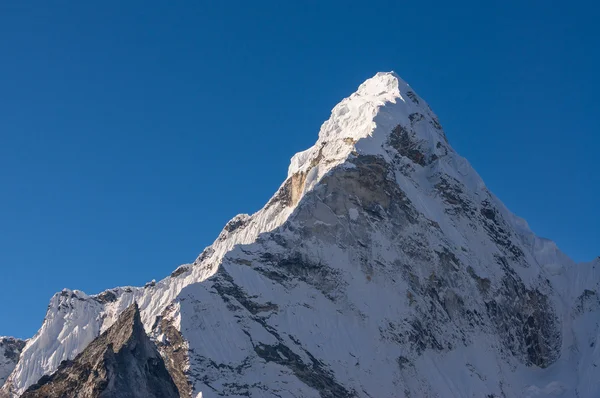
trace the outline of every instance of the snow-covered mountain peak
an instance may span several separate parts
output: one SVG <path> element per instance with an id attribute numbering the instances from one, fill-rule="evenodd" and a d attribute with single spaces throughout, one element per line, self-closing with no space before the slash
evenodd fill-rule
<path id="1" fill-rule="evenodd" d="M 446 142 L 441 126 L 427 104 L 400 78 L 393 72 L 377 74 L 360 85 L 355 92 L 335 106 L 329 119 L 322 125 L 316 143 L 308 150 L 298 153 L 292 158 L 288 177 L 264 208 L 253 214 L 236 216 L 228 223 L 212 245 L 206 248 L 192 264 L 183 265 L 162 281 L 147 284 L 144 288 L 114 288 L 95 296 L 88 296 L 83 292 L 66 289 L 52 297 L 43 327 L 29 342 L 7 388 L 21 391 L 44 374 L 54 371 L 61 361 L 78 353 L 100 332 L 105 330 L 115 322 L 120 313 L 137 299 L 147 330 L 153 325 L 154 320 L 180 293 L 186 286 L 206 280 L 215 274 L 224 256 L 236 246 L 254 242 L 260 235 L 274 230 L 283 225 L 294 212 L 304 196 L 319 185 L 324 176 L 338 166 L 353 168 L 352 159 L 362 155 L 375 155 L 389 163 L 398 155 L 415 168 L 423 168 L 437 158 L 453 152 Z"/>
<path id="2" fill-rule="evenodd" d="M 382 107 L 393 104 L 399 104 L 394 110 L 395 115 L 388 114 L 394 119 L 400 119 L 404 118 L 413 111 L 417 112 L 421 104 L 428 108 L 422 101 L 398 75 L 393 72 L 379 72 L 373 77 L 362 83 L 354 93 L 344 99 L 333 108 L 330 118 L 321 127 L 318 140 L 313 147 L 297 154 L 293 157 L 288 172 L 288 177 L 311 166 L 313 152 L 317 152 L 321 158 L 331 162 L 340 161 L 350 153 L 358 140 L 371 136 L 376 127 L 376 119 Z M 403 112 L 400 108 L 406 108 Z"/>
<path id="3" fill-rule="evenodd" d="M 425 101 L 416 94 L 406 82 L 393 72 L 380 72 L 361 84 L 357 90 L 334 107 L 330 117 L 321 127 L 317 142 L 310 148 L 293 156 L 288 171 L 288 179 L 295 179 L 292 185 L 296 188 L 293 202 L 297 202 L 304 192 L 308 191 L 331 169 L 356 155 L 375 155 L 390 159 L 389 150 L 390 145 L 419 166 L 425 166 L 431 160 L 448 153 L 447 140 L 436 115 L 431 110 Z"/>
<path id="4" fill-rule="evenodd" d="M 223 255 L 235 245 L 251 242 L 261 233 L 272 231 L 286 221 L 304 195 L 315 187 L 328 172 L 342 164 L 352 167 L 350 159 L 360 155 L 377 155 L 391 162 L 390 150 L 398 152 L 417 167 L 423 167 L 439 157 L 454 151 L 447 145 L 447 140 L 437 117 L 424 100 L 420 97 L 394 72 L 380 72 L 361 84 L 356 91 L 335 106 L 329 119 L 322 124 L 316 143 L 308 149 L 294 155 L 291 160 L 287 178 L 277 192 L 264 208 L 252 215 L 238 215 L 227 224 L 215 243 L 201 254 L 195 262 L 218 262 Z"/>
<path id="5" fill-rule="evenodd" d="M 52 298 L 43 326 L 20 353 L 20 360 L 1 391 L 13 397 L 84 350 L 100 333 L 106 332 L 133 303 L 138 302 L 141 322 L 165 359 L 168 370 L 186 395 L 195 397 L 242 396 L 370 397 L 377 396 L 537 397 L 544 396 L 600 396 L 596 363 L 600 363 L 597 321 L 600 310 L 600 269 L 595 263 L 575 265 L 552 241 L 535 236 L 525 221 L 514 215 L 490 192 L 470 164 L 450 147 L 438 119 L 423 99 L 393 72 L 378 73 L 332 109 L 330 119 L 323 123 L 314 146 L 293 156 L 286 180 L 264 207 L 252 215 L 240 214 L 227 223 L 213 244 L 206 248 L 192 264 L 184 264 L 163 280 L 140 287 L 115 288 L 93 296 L 65 289 Z"/>
<path id="6" fill-rule="evenodd" d="M 408 91 L 408 84 L 399 77 L 395 72 L 391 71 L 392 72 L 379 72 L 374 76 L 361 84 L 355 94 L 367 97 L 376 98 L 393 102 L 398 97 L 402 98 L 401 92 L 405 92 Z"/>

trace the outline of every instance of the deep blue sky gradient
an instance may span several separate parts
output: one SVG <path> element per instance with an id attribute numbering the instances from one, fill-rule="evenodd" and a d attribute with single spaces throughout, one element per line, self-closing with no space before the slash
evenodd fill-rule
<path id="1" fill-rule="evenodd" d="M 119 285 L 137 285 L 166 276 L 181 263 L 193 261 L 197 254 L 214 240 L 227 220 L 239 213 L 257 211 L 270 197 L 285 177 L 291 155 L 314 144 L 321 123 L 326 120 L 332 107 L 378 71 L 396 70 L 425 99 L 439 116 L 453 147 L 473 163 L 488 185 L 513 211 L 527 219 L 535 233 L 555 240 L 562 249 L 578 261 L 588 261 L 600 254 L 600 157 L 600 50 L 599 8 L 593 1 L 506 1 L 502 2 L 390 1 L 328 1 L 197 2 L 112 1 L 2 2 L 0 11 L 0 335 L 32 336 L 41 324 L 49 298 L 64 287 L 95 293 Z"/>

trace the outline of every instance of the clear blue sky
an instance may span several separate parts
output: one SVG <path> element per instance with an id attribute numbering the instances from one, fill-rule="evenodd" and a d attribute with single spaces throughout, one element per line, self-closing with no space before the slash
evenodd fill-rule
<path id="1" fill-rule="evenodd" d="M 439 116 L 453 146 L 475 166 L 489 186 L 514 212 L 526 218 L 537 234 L 554 239 L 564 251 L 580 262 L 600 255 L 600 155 L 600 35 L 598 6 L 593 1 L 545 1 L 468 1 L 295 1 L 160 2 L 146 1 L 6 1 L 0 5 L 0 313 L 0 333 L 29 338 L 40 327 L 50 296 L 65 287 L 93 293 L 119 285 L 137 285 L 166 276 L 181 263 L 189 262 L 216 237 L 227 220 L 238 213 L 257 211 L 270 197 L 285 177 L 290 156 L 314 143 L 319 128 L 334 105 L 377 71 L 395 70 L 425 98 Z"/>

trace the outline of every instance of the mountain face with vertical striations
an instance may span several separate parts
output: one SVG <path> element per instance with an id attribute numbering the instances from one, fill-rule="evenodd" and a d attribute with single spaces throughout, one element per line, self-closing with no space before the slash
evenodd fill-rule
<path id="1" fill-rule="evenodd" d="M 21 397 L 26 398 L 119 398 L 178 398 L 179 393 L 155 345 L 146 334 L 140 316 L 137 304 L 133 304 L 119 315 L 118 320 L 109 329 L 94 340 L 72 361 L 64 360 L 53 375 L 42 377 L 37 383 L 29 387 Z"/>
<path id="2" fill-rule="evenodd" d="M 110 328 L 131 304 L 137 301 L 144 329 L 156 344 L 171 377 L 182 397 L 581 397 L 600 397 L 600 329 L 600 258 L 587 264 L 575 264 L 550 241 L 533 235 L 526 222 L 514 215 L 491 193 L 469 163 L 452 149 L 437 118 L 422 98 L 394 73 L 378 73 L 336 106 L 322 128 L 314 146 L 293 156 L 287 178 L 269 202 L 256 214 L 235 216 L 216 239 L 193 263 L 180 266 L 168 278 L 142 287 L 120 287 L 92 296 L 66 289 L 52 298 L 42 329 L 28 341 L 2 390 L 5 395 L 17 397 L 40 378 L 61 369 L 61 361 L 74 359 L 99 335 Z"/>

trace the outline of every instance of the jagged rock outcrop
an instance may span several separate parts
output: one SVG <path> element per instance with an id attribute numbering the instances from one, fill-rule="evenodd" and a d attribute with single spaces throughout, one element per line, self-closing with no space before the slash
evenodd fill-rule
<path id="1" fill-rule="evenodd" d="M 114 325 L 90 343 L 88 347 L 73 360 L 63 361 L 53 375 L 43 377 L 23 394 L 23 398 L 143 398 L 172 398 L 179 397 L 178 391 L 156 347 L 146 334 L 140 316 L 137 304 L 133 304 L 122 313 Z"/>
<path id="2" fill-rule="evenodd" d="M 600 259 L 588 264 L 575 264 L 550 241 L 537 237 L 522 219 L 515 216 L 487 188 L 470 164 L 452 149 L 438 119 L 423 99 L 394 73 L 379 73 L 334 108 L 330 119 L 324 123 L 314 146 L 293 156 L 286 180 L 265 207 L 253 215 L 238 215 L 229 222 L 213 244 L 192 263 L 179 266 L 168 278 L 139 287 L 114 288 L 93 297 L 78 291 L 65 290 L 52 298 L 43 326 L 28 343 L 2 391 L 16 397 L 45 374 L 54 373 L 63 360 L 73 360 L 99 334 L 109 329 L 133 302 L 139 303 L 142 324 L 165 360 L 165 365 L 182 396 L 223 397 L 545 397 L 600 397 L 600 326 Z"/>

